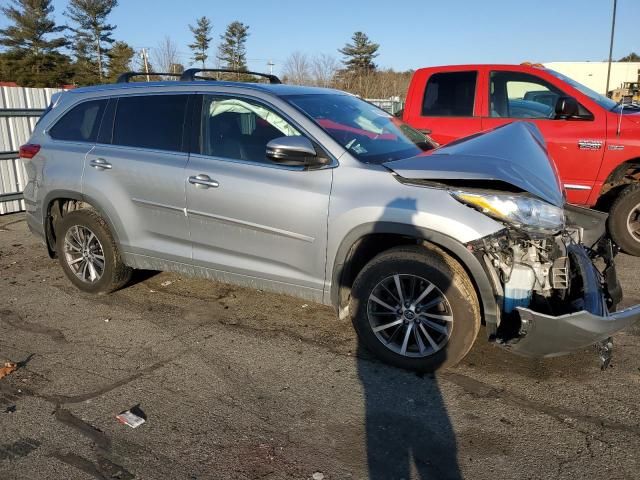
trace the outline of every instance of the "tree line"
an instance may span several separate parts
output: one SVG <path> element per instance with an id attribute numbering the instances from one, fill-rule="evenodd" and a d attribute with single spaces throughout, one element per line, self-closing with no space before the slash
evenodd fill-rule
<path id="1" fill-rule="evenodd" d="M 55 22 L 52 0 L 9 0 L 8 5 L 0 7 L 0 11 L 9 21 L 9 26 L 0 30 L 0 81 L 12 81 L 22 86 L 41 87 L 57 87 L 63 85 L 89 85 L 112 82 L 122 73 L 133 69 L 147 73 L 147 77 L 152 80 L 173 78 L 158 73 L 180 74 L 184 69 L 177 44 L 166 35 L 149 57 L 147 49 L 141 49 L 139 53 L 130 45 L 114 37 L 116 26 L 109 23 L 109 17 L 118 4 L 118 0 L 70 0 L 64 14 L 68 22 L 63 25 Z M 331 54 L 308 55 L 302 52 L 293 52 L 282 64 L 283 79 L 286 83 L 336 88 L 354 93 L 366 98 L 385 98 L 405 95 L 413 71 L 398 72 L 390 69 L 380 69 L 375 62 L 380 47 L 363 32 L 359 31 L 337 52 L 343 57 L 339 60 Z M 213 23 L 207 16 L 201 16 L 189 28 L 194 38 L 188 46 L 191 52 L 191 62 L 203 68 L 231 69 L 241 72 L 247 72 L 246 42 L 249 35 L 249 26 L 239 21 L 231 22 L 220 35 L 215 55 L 209 55 L 213 45 Z M 215 74 L 218 79 L 248 80 L 254 77 L 237 73 L 233 74 Z M 637 61 L 639 56 L 632 52 L 619 61 Z"/>
<path id="2" fill-rule="evenodd" d="M 9 22 L 9 26 L 0 29 L 0 81 L 12 82 L 29 87 L 58 87 L 64 85 L 90 85 L 113 82 L 121 73 L 134 69 L 149 73 L 150 79 L 158 79 L 158 72 L 181 73 L 184 68 L 179 59 L 178 47 L 168 35 L 163 39 L 150 57 L 145 49 L 141 49 L 139 56 L 133 47 L 125 42 L 114 38 L 115 25 L 108 23 L 109 16 L 118 5 L 118 0 L 70 0 L 64 14 L 67 20 L 64 25 L 55 22 L 53 0 L 10 0 L 7 5 L 0 7 L 0 11 Z M 246 70 L 246 43 L 249 27 L 237 20 L 228 25 L 221 37 L 218 49 L 216 68 Z M 208 18 L 202 17 L 189 27 L 194 36 L 193 43 L 189 45 L 193 55 L 193 61 L 204 66 L 209 56 L 212 26 Z"/>
<path id="3" fill-rule="evenodd" d="M 145 48 L 137 52 L 130 44 L 115 38 L 116 26 L 108 22 L 112 11 L 118 7 L 118 0 L 70 0 L 64 14 L 66 24 L 55 23 L 53 0 L 10 0 L 7 5 L 0 7 L 0 11 L 9 21 L 9 26 L 0 30 L 0 81 L 14 82 L 21 86 L 38 87 L 58 87 L 64 85 L 89 85 L 113 82 L 121 73 L 133 69 L 147 73 L 150 80 L 165 79 L 159 73 L 180 74 L 184 69 L 178 47 L 170 37 L 166 36 L 153 51 L 151 57 Z M 373 42 L 362 32 L 356 32 L 350 42 L 338 51 L 344 56 L 340 62 L 333 55 L 323 54 L 312 57 L 296 51 L 283 63 L 284 80 L 288 83 L 340 88 L 366 97 L 399 95 L 404 92 L 411 72 L 398 73 L 391 70 L 379 70 L 374 60 L 378 55 L 379 45 Z M 249 35 L 249 26 L 239 21 L 230 22 L 220 36 L 215 55 L 209 55 L 214 42 L 212 21 L 203 15 L 188 27 L 194 37 L 189 45 L 192 62 L 203 68 L 232 69 L 240 72 L 247 71 L 246 42 Z M 247 80 L 254 77 L 239 73 L 216 75 L 220 79 Z"/>
<path id="4" fill-rule="evenodd" d="M 395 96 L 404 96 L 408 87 L 413 71 L 398 72 L 391 69 L 380 69 L 374 60 L 379 54 L 380 45 L 372 41 L 364 32 L 359 31 L 354 33 L 350 41 L 337 51 L 343 56 L 340 61 L 333 56 L 325 53 L 311 56 L 299 51 L 292 53 L 285 61 L 283 67 L 283 78 L 285 83 L 335 88 L 351 92 L 364 98 L 387 98 Z"/>

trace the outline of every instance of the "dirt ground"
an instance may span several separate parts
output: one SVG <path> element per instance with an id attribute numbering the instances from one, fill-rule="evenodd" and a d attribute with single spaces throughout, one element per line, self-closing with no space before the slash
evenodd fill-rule
<path id="1" fill-rule="evenodd" d="M 601 372 L 594 349 L 566 357 L 536 361 L 516 357 L 484 341 L 484 330 L 469 356 L 457 367 L 434 376 L 420 376 L 383 365 L 359 349 L 350 324 L 337 320 L 332 309 L 286 297 L 162 273 L 138 272 L 132 285 L 112 295 L 95 297 L 77 291 L 64 277 L 60 266 L 29 233 L 22 214 L 0 216 L 0 361 L 18 362 L 19 369 L 0 380 L 0 479 L 367 479 L 543 479 L 637 479 L 640 471 L 640 358 L 640 327 L 616 335 L 612 367 Z M 639 259 L 621 255 L 618 260 L 627 305 L 640 302 Z M 136 429 L 118 423 L 114 416 L 136 405 L 146 414 L 147 422 Z"/>

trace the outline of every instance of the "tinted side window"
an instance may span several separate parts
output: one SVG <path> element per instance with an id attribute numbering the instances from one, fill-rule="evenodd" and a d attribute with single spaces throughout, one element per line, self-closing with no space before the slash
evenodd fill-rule
<path id="1" fill-rule="evenodd" d="M 260 104 L 237 98 L 217 97 L 205 95 L 203 104 L 200 143 L 199 151 L 203 154 L 218 157 L 259 162 L 269 162 L 266 158 L 266 146 L 268 142 L 276 138 L 286 136 L 298 136 L 302 134 L 274 111 Z"/>
<path id="2" fill-rule="evenodd" d="M 99 131 L 97 136 L 96 143 L 100 143 L 107 144 L 111 143 L 113 131 L 113 127 L 115 115 L 115 111 L 118 100 L 118 98 L 111 98 L 108 103 L 104 111 L 101 122 Z"/>
<path id="3" fill-rule="evenodd" d="M 457 72 L 437 73 L 432 75 L 428 80 L 423 100 L 422 111 L 422 116 L 440 116 L 469 117 L 473 115 L 476 85 L 477 72 L 471 71 L 469 72 Z"/>
<path id="4" fill-rule="evenodd" d="M 97 100 L 84 102 L 74 107 L 60 119 L 56 123 L 49 131 L 51 137 L 57 140 L 85 142 L 94 142 L 96 139 L 101 119 L 107 100 Z"/>
<path id="5" fill-rule="evenodd" d="M 132 96 L 120 97 L 118 101 L 113 131 L 113 144 L 118 145 L 174 151 L 180 151 L 182 146 L 182 139 L 188 95 L 149 95 L 145 96 Z"/>

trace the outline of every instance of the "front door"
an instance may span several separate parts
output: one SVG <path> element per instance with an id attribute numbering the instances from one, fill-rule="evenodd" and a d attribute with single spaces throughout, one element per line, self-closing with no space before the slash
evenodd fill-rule
<path id="1" fill-rule="evenodd" d="M 546 142 L 549 153 L 556 163 L 570 203 L 586 204 L 602 161 L 606 135 L 606 120 L 596 112 L 591 113 L 581 106 L 578 117 L 570 119 L 557 119 L 555 115 L 556 99 L 567 94 L 543 79 L 527 73 L 508 71 L 492 71 L 489 78 L 489 108 L 488 117 L 483 118 L 482 129 L 486 130 L 517 120 L 531 121 L 539 128 Z"/>
<path id="2" fill-rule="evenodd" d="M 242 284 L 255 285 L 255 280 L 267 280 L 271 289 L 284 292 L 291 292 L 317 300 L 321 300 L 324 284 L 328 209 L 333 169 L 306 170 L 296 167 L 279 166 L 266 159 L 266 143 L 275 138 L 301 134 L 300 130 L 271 107 L 260 102 L 239 97 L 203 95 L 201 121 L 196 123 L 199 134 L 186 171 L 186 197 L 194 264 L 214 271 L 217 278 Z"/>

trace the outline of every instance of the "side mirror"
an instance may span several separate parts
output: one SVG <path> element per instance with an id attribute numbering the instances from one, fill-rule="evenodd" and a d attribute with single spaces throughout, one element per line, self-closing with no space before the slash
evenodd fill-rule
<path id="1" fill-rule="evenodd" d="M 568 119 L 575 118 L 579 117 L 579 105 L 576 99 L 572 97 L 566 96 L 561 96 L 556 100 L 555 111 L 555 119 Z"/>
<path id="2" fill-rule="evenodd" d="M 305 166 L 307 167 L 321 165 L 326 163 L 326 159 L 319 157 L 311 141 L 305 137 L 301 136 L 284 136 L 271 140 L 266 147 L 266 157 L 270 160 L 281 165 L 296 166 Z"/>

